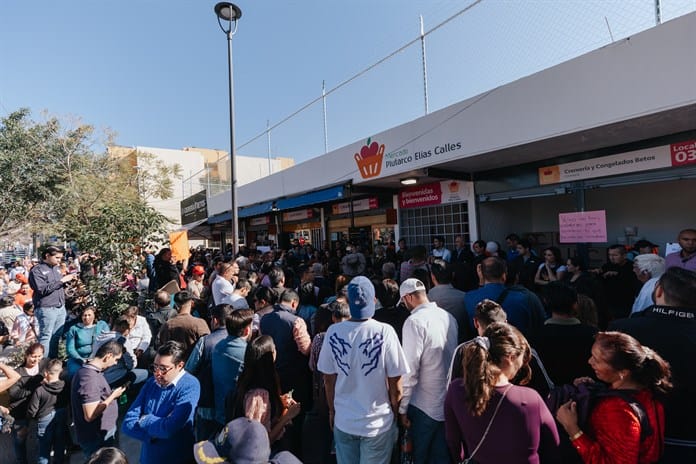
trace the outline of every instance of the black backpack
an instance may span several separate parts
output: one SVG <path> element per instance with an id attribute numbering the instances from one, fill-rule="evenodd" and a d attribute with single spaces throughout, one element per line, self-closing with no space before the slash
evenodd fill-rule
<path id="1" fill-rule="evenodd" d="M 646 438 L 654 433 L 647 414 L 643 406 L 634 396 L 638 392 L 631 390 L 608 389 L 604 384 L 596 383 L 582 383 L 578 385 L 566 385 L 558 386 L 552 389 L 546 399 L 546 404 L 554 417 L 560 406 L 573 399 L 576 403 L 578 418 L 578 425 L 581 429 L 585 429 L 592 410 L 598 400 L 607 397 L 618 397 L 624 399 L 640 422 L 640 442 L 642 443 Z M 562 462 L 567 463 L 581 463 L 582 461 L 565 433 L 560 433 L 561 439 L 560 446 Z M 562 426 L 558 424 L 559 431 L 563 430 Z"/>

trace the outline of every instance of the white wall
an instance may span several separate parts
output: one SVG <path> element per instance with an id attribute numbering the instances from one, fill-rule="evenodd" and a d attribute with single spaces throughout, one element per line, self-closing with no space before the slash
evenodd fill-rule
<path id="1" fill-rule="evenodd" d="M 689 105 L 696 104 L 696 67 L 692 58 L 696 55 L 696 13 L 692 13 L 582 56 L 378 134 L 364 134 L 385 145 L 385 153 L 405 150 L 410 154 L 445 143 L 460 143 L 462 148 L 390 168 L 384 163 L 379 177 L 391 176 L 454 159 L 464 158 L 581 131 Z M 357 184 L 365 182 L 360 176 L 353 156 L 366 141 L 361 140 L 238 189 L 239 207 L 341 183 L 351 179 Z"/>
<path id="2" fill-rule="evenodd" d="M 619 237 L 624 237 L 624 227 L 635 226 L 639 229 L 637 238 L 645 238 L 660 246 L 660 253 L 664 254 L 666 242 L 674 242 L 680 229 L 696 227 L 696 210 L 684 200 L 693 198 L 696 187 L 696 179 L 674 181 L 647 183 L 630 186 L 602 188 L 586 190 L 585 197 L 585 211 L 605 210 L 607 222 L 607 243 L 596 245 L 602 248 L 619 242 Z M 481 223 L 481 238 L 485 240 L 496 240 L 502 244 L 506 235 L 513 232 L 520 234 L 531 232 L 558 232 L 558 214 L 575 211 L 575 195 L 568 195 L 480 203 L 479 208 Z M 574 246 L 562 245 L 564 254 Z"/>
<path id="3" fill-rule="evenodd" d="M 204 168 L 204 159 L 202 153 L 192 150 L 181 150 L 139 146 L 135 149 L 140 153 L 148 153 L 154 155 L 154 157 L 169 166 L 179 165 L 181 169 L 181 178 L 172 178 L 173 182 L 172 198 L 165 200 L 150 200 L 148 203 L 175 223 L 170 227 L 175 230 L 180 226 L 181 216 L 180 202 L 184 199 L 183 186 L 183 180 L 200 171 Z"/>

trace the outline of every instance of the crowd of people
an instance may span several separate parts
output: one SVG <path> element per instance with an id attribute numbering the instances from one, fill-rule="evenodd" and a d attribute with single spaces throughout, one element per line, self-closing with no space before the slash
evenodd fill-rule
<path id="1" fill-rule="evenodd" d="M 0 389 L 10 400 L 0 408 L 3 426 L 12 433 L 16 463 L 27 463 L 34 449 L 40 463 L 64 463 L 67 449 L 78 444 L 89 462 L 128 462 L 117 446 L 123 434 L 141 442 L 139 463 L 239 462 L 320 463 L 518 463 L 557 462 L 610 463 L 696 462 L 696 435 L 690 421 L 696 410 L 696 379 L 688 364 L 696 351 L 696 230 L 686 229 L 677 235 L 681 250 L 662 259 L 649 241 L 608 247 L 607 263 L 592 270 L 579 256 L 563 257 L 555 246 L 536 250 L 529 241 L 510 233 L 505 246 L 478 240 L 469 246 L 458 236 L 450 250 L 443 237 L 433 237 L 432 246 L 378 245 L 370 252 L 357 244 L 339 244 L 329 251 L 296 244 L 286 251 L 244 250 L 238 254 L 193 249 L 187 261 L 174 262 L 170 248 L 143 255 L 143 268 L 125 274 L 122 284 L 133 291 L 133 305 L 111 320 L 101 320 L 95 306 L 66 304 L 64 288 L 79 276 L 79 259 L 67 261 L 59 247 L 46 247 L 39 261 L 15 264 L 16 272 L 1 272 L 0 341 L 23 348 L 21 366 L 0 365 Z M 32 301 L 17 302 L 17 291 L 26 285 Z"/>

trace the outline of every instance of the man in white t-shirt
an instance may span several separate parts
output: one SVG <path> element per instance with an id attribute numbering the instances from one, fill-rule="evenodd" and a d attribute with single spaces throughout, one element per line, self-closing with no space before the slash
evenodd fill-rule
<path id="1" fill-rule="evenodd" d="M 334 433 L 337 460 L 339 464 L 386 464 L 390 462 L 392 449 L 398 435 L 397 426 L 395 419 L 401 397 L 401 376 L 410 372 L 404 354 L 395 331 L 391 326 L 372 320 L 375 310 L 375 288 L 367 277 L 359 276 L 352 279 L 348 286 L 348 297 L 351 319 L 329 327 L 324 339 L 317 367 L 323 373 L 331 423 Z"/>

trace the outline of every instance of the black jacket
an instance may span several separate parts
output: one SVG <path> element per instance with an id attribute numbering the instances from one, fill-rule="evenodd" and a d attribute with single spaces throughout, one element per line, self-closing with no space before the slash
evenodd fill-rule
<path id="1" fill-rule="evenodd" d="M 64 392 L 65 382 L 60 380 L 50 383 L 43 383 L 35 390 L 30 399 L 27 408 L 27 419 L 38 419 L 45 416 L 58 408 L 66 407 L 67 396 Z"/>

